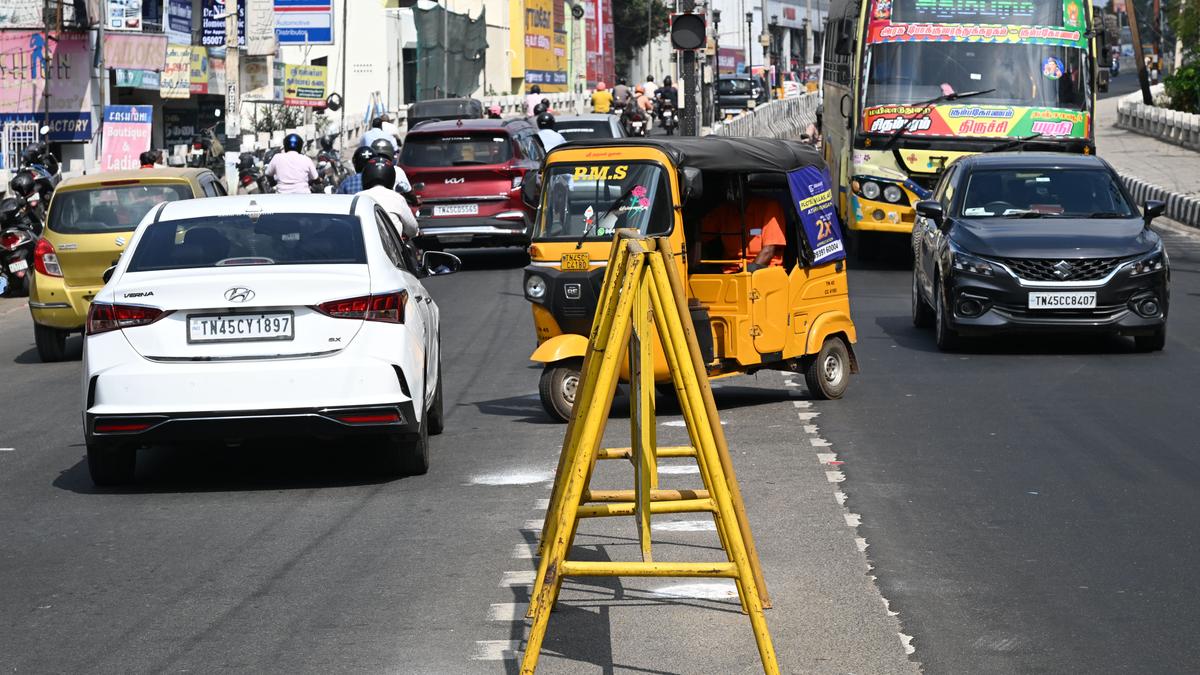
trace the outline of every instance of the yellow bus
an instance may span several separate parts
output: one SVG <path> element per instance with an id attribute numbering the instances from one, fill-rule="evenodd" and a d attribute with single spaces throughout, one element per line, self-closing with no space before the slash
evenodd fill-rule
<path id="1" fill-rule="evenodd" d="M 822 76 L 824 154 L 835 181 L 840 186 L 839 213 L 851 241 L 864 253 L 871 253 L 892 233 L 905 235 L 905 242 L 914 225 L 914 204 L 930 197 L 941 172 L 958 157 L 973 153 L 1014 149 L 1094 153 L 1093 117 L 1097 63 L 1091 23 L 1091 0 L 832 0 L 828 16 Z"/>

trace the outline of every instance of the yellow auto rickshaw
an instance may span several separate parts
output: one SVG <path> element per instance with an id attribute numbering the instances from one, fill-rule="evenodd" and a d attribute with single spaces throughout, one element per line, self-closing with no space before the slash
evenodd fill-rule
<path id="1" fill-rule="evenodd" d="M 524 295 L 531 302 L 538 346 L 530 358 L 544 366 L 538 393 L 550 416 L 568 420 L 614 233 L 628 227 L 645 234 L 666 237 L 685 280 L 692 319 L 711 379 L 768 369 L 804 373 L 808 389 L 817 399 L 841 398 L 857 365 L 852 347 L 857 334 L 850 316 L 843 242 L 834 207 L 835 193 L 823 160 L 809 145 L 792 141 L 718 137 L 691 138 L 669 137 L 571 142 L 549 152 L 535 185 L 526 186 L 526 196 L 539 204 L 530 250 L 531 262 L 524 272 Z M 665 361 L 657 354 L 656 380 L 669 383 Z"/>

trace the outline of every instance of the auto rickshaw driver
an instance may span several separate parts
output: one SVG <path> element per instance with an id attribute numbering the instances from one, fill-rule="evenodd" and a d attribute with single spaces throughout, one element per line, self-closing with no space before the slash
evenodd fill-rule
<path id="1" fill-rule="evenodd" d="M 725 273 L 737 273 L 743 270 L 751 272 L 770 266 L 782 266 L 786 247 L 784 206 L 777 197 L 748 189 L 741 176 L 731 176 L 725 191 L 725 198 L 703 216 L 700 228 L 699 246 L 691 246 L 692 256 L 689 261 L 693 266 L 701 263 L 695 254 L 700 253 L 706 258 L 728 261 L 720 270 Z M 697 267 L 696 271 L 702 271 L 703 267 Z"/>

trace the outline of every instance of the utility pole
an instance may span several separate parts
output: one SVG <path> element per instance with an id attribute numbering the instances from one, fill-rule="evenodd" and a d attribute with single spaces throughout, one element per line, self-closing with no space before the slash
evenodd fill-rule
<path id="1" fill-rule="evenodd" d="M 764 68 L 767 81 L 767 86 L 771 87 L 769 70 L 773 62 L 770 50 L 771 38 L 768 27 L 768 0 L 761 0 L 761 26 L 760 43 L 763 49 L 763 58 Z"/>
<path id="2" fill-rule="evenodd" d="M 238 9 L 237 0 L 226 0 L 225 7 L 226 37 L 226 87 L 224 112 L 225 122 L 226 150 L 224 159 L 225 165 L 225 177 L 227 188 L 230 194 L 236 194 L 238 183 L 237 159 L 241 133 L 240 123 L 241 109 L 241 97 L 239 71 L 240 65 L 239 42 Z"/>
<path id="3" fill-rule="evenodd" d="M 696 71 L 697 61 L 695 49 L 682 50 L 681 63 L 683 86 L 683 106 L 680 131 L 681 135 L 688 136 L 699 136 L 699 123 L 697 91 L 697 75 Z M 695 0 L 678 0 L 678 12 L 692 12 L 695 8 Z"/>
<path id="4" fill-rule="evenodd" d="M 1150 91 L 1149 75 L 1144 57 L 1139 24 L 1134 0 L 1128 0 L 1125 5 L 1132 37 L 1139 82 L 1143 98 L 1144 105 L 1153 105 L 1153 98 Z"/>
<path id="5" fill-rule="evenodd" d="M 342 0 L 342 29 L 339 37 L 342 44 L 340 69 L 341 73 L 341 103 L 339 129 L 339 138 L 343 141 L 338 144 L 341 151 L 345 160 L 344 150 L 346 138 L 345 116 L 348 101 L 347 92 L 347 73 L 348 69 L 347 50 L 348 37 L 347 32 L 349 0 Z"/>

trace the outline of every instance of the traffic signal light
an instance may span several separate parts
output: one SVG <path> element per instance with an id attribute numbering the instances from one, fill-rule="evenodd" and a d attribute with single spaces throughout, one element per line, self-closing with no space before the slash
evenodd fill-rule
<path id="1" fill-rule="evenodd" d="M 706 24 L 704 15 L 696 13 L 673 14 L 671 22 L 671 42 L 674 49 L 687 50 L 701 49 L 706 43 Z"/>

